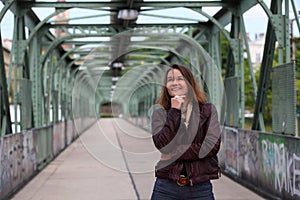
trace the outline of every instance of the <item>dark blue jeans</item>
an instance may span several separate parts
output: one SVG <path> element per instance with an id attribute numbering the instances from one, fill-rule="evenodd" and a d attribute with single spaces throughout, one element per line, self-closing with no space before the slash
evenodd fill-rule
<path id="1" fill-rule="evenodd" d="M 188 200 L 192 199 L 196 200 L 214 200 L 214 195 L 212 191 L 212 185 L 210 181 L 209 181 L 191 186 L 189 184 L 183 187 L 178 185 L 174 182 L 165 179 L 157 178 L 155 182 L 155 183 L 152 195 L 151 200 Z"/>

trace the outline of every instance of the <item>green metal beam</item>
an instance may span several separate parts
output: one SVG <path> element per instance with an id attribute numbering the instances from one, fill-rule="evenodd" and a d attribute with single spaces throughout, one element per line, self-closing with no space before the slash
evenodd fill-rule
<path id="1" fill-rule="evenodd" d="M 2 42 L 0 44 L 0 88 L 1 92 L 0 99 L 1 106 L 0 115 L 0 123 L 2 131 L 2 135 L 4 134 L 8 134 L 12 133 L 11 118 L 9 104 L 9 100 L 7 87 L 7 83 L 6 76 L 4 59 L 3 55 L 3 51 Z M 2 41 L 2 38 L 0 33 L 0 41 Z M 1 30 L 0 32 L 1 34 Z"/>
<path id="2" fill-rule="evenodd" d="M 94 31 L 101 32 L 111 30 L 113 34 L 114 33 L 119 33 L 118 28 L 121 26 L 118 24 L 100 24 L 102 23 L 94 24 L 55 24 L 45 23 L 44 28 L 47 29 L 63 27 L 65 29 L 79 30 L 80 32 L 85 31 Z M 130 28 L 167 28 L 174 29 L 183 27 L 184 28 L 194 28 L 198 27 L 202 24 L 204 24 L 203 22 L 200 22 L 196 23 L 157 23 L 137 24 L 133 25 L 133 24 L 127 26 Z"/>
<path id="3" fill-rule="evenodd" d="M 24 8 L 40 7 L 61 8 L 67 9 L 76 7 L 81 8 L 105 9 L 106 10 L 114 10 L 106 7 L 122 9 L 128 8 L 128 5 L 123 1 L 119 0 L 121 1 L 113 1 L 109 2 L 109 5 L 107 1 L 99 2 L 59 2 L 61 3 L 55 2 L 36 2 L 30 1 L 32 2 L 24 1 L 18 3 Z M 144 7 L 149 7 L 158 9 L 159 8 L 163 8 L 184 7 L 191 8 L 214 7 L 219 6 L 224 7 L 232 7 L 234 6 L 234 2 L 230 1 L 195 1 L 191 2 L 179 1 L 163 1 L 159 2 L 155 1 L 140 2 L 138 1 L 133 3 L 131 7 L 132 9 Z"/>
<path id="4" fill-rule="evenodd" d="M 1 20 L 10 8 L 16 18 L 15 33 L 17 38 L 14 42 L 12 54 L 15 59 L 16 67 L 21 73 L 19 78 L 24 79 L 24 86 L 32 87 L 32 100 L 34 120 L 34 127 L 43 126 L 45 122 L 44 115 L 48 113 L 52 99 L 55 103 L 54 107 L 55 121 L 57 121 L 58 104 L 71 103 L 71 98 L 63 94 L 63 90 L 71 92 L 69 87 L 73 87 L 75 77 L 80 75 L 78 81 L 82 82 L 80 87 L 86 86 L 91 87 L 95 84 L 96 78 L 102 75 L 103 79 L 101 83 L 103 94 L 98 91 L 99 98 L 106 98 L 104 93 L 109 92 L 112 83 L 110 79 L 114 74 L 112 70 L 103 72 L 100 68 L 107 67 L 116 60 L 124 61 L 125 69 L 122 74 L 130 72 L 135 67 L 143 64 L 154 63 L 185 62 L 200 68 L 196 53 L 189 49 L 185 43 L 176 40 L 175 34 L 184 35 L 194 39 L 206 49 L 217 64 L 221 65 L 220 47 L 219 40 L 220 33 L 224 34 L 229 43 L 229 49 L 226 79 L 234 80 L 229 83 L 235 83 L 238 79 L 242 82 L 236 96 L 241 103 L 235 107 L 243 110 L 243 78 L 244 74 L 243 67 L 243 41 L 247 41 L 242 14 L 254 6 L 258 4 L 264 9 L 269 19 L 272 30 L 267 32 L 267 38 L 264 55 L 263 65 L 261 74 L 259 87 L 264 87 L 268 80 L 270 67 L 274 53 L 273 41 L 277 41 L 280 47 L 280 62 L 287 62 L 289 58 L 289 32 L 288 28 L 289 16 L 267 8 L 263 1 L 251 0 L 231 1 L 227 0 L 219 1 L 137 1 L 131 0 L 123 1 L 119 0 L 110 2 L 104 1 L 61 2 L 18 0 L 2 0 L 4 7 L 1 11 L 0 18 Z M 55 24 L 65 19 L 56 20 L 52 18 L 62 12 L 73 8 L 83 8 L 96 11 L 108 11 L 104 14 L 92 15 L 71 18 L 68 20 L 85 20 L 94 17 L 111 16 L 110 24 L 95 23 L 91 24 Z M 140 16 L 146 16 L 194 21 L 196 23 L 182 23 L 164 24 L 159 22 L 146 24 L 136 24 L 136 20 L 132 22 L 117 19 L 117 11 L 124 8 L 138 9 Z M 150 14 L 145 11 L 174 8 L 187 8 L 194 11 L 207 18 L 207 20 L 197 19 L 190 19 L 180 15 L 168 17 L 160 14 Z M 259 121 L 259 129 L 263 129 L 262 114 L 262 108 L 265 103 L 265 87 L 257 92 L 256 106 L 258 106 L 254 121 Z M 142 75 L 136 79 L 135 86 L 141 86 L 152 78 L 151 71 L 144 69 L 135 75 Z M 33 11 L 32 8 L 55 8 L 54 12 L 40 21 Z M 136 101 L 147 104 L 147 93 L 136 94 Z M 219 11 L 213 15 L 203 10 L 208 7 L 220 7 Z M 148 37 L 145 41 L 134 41 L 134 36 L 144 36 L 146 35 L 156 35 L 152 37 Z M 288 0 L 285 0 L 285 4 L 278 7 L 278 11 L 284 7 L 286 13 L 289 7 Z M 157 34 L 168 36 L 169 39 L 161 40 L 157 44 Z M 65 51 L 61 46 L 65 44 L 73 45 L 74 49 Z M 57 37 L 52 34 L 53 30 L 62 31 L 67 35 L 58 35 Z M 232 27 L 230 35 L 224 27 L 231 23 Z M 2 94 L 1 108 L 2 114 L 0 118 L 4 119 L 3 109 L 4 103 Z M 20 103 L 20 96 L 16 91 L 15 96 L 16 104 Z M 126 30 L 139 33 L 135 35 L 121 33 Z M 85 60 L 86 55 L 94 56 L 94 61 Z M 29 31 L 29 36 L 24 35 L 26 27 Z M 139 112 L 142 107 L 137 107 L 131 107 Z M 90 53 L 84 50 L 94 50 L 99 52 Z M 48 96 L 47 90 L 52 90 L 52 95 Z M 278 6 L 281 0 L 272 0 L 276 2 Z M 92 37 L 98 38 L 94 41 L 89 41 Z M 125 83 L 130 83 L 131 79 L 127 79 Z M 83 63 L 80 68 L 76 63 Z M 56 82 L 63 80 L 64 75 L 68 76 L 61 82 Z M 295 6 L 292 1 L 292 6 L 295 11 Z M 67 117 L 69 111 L 64 111 Z M 86 67 L 86 71 L 80 70 Z M 232 89 L 232 93 L 237 91 Z"/>
<path id="5" fill-rule="evenodd" d="M 276 39 L 276 35 L 274 25 L 273 27 L 270 21 L 272 20 L 270 19 L 269 19 L 264 50 L 262 63 L 261 65 L 259 81 L 257 97 L 255 105 L 254 113 L 254 117 L 252 123 L 252 129 L 255 130 L 260 130 L 264 131 L 265 129 L 263 116 L 267 99 L 267 95 L 269 87 L 270 77 L 272 66 L 274 56 Z M 270 11 L 273 13 L 278 13 L 279 11 L 278 4 L 277 0 L 273 0 L 271 3 Z"/>

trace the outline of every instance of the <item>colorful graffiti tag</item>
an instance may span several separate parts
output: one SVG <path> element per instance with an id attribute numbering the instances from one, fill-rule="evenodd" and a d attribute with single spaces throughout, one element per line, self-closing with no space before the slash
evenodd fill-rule
<path id="1" fill-rule="evenodd" d="M 274 197 L 293 199 L 300 199 L 300 139 L 296 137 L 267 133 L 263 133 L 256 131 L 235 129 L 233 128 L 227 128 L 223 136 L 223 142 L 222 151 L 225 155 L 223 160 L 224 172 L 238 178 L 242 181 L 252 184 L 256 191 L 259 190 L 270 194 Z"/>

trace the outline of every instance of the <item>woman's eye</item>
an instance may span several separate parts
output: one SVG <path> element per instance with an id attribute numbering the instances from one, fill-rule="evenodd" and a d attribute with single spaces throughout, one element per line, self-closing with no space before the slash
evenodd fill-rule
<path id="1" fill-rule="evenodd" d="M 184 78 L 182 77 L 178 77 L 178 80 L 184 80 Z"/>
<path id="2" fill-rule="evenodd" d="M 167 82 L 169 82 L 173 81 L 173 79 L 167 79 Z"/>

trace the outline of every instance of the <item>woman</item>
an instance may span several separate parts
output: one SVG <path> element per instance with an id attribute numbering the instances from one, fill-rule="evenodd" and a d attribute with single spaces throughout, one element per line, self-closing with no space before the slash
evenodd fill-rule
<path id="1" fill-rule="evenodd" d="M 205 93 L 200 90 L 194 77 L 189 69 L 181 65 L 173 64 L 167 72 L 165 78 L 163 87 L 158 102 L 162 107 L 153 112 L 152 119 L 152 136 L 155 146 L 161 153 L 161 158 L 156 167 L 155 173 L 156 179 L 151 199 L 153 200 L 194 199 L 214 199 L 214 195 L 212 189 L 211 179 L 218 179 L 220 176 L 220 170 L 217 156 L 220 146 L 220 141 L 221 132 L 216 109 L 213 104 L 207 103 L 207 99 Z"/>

